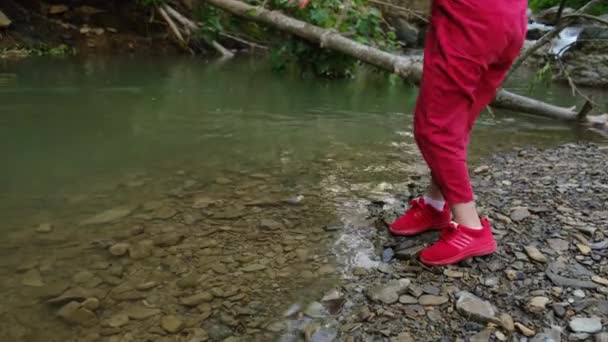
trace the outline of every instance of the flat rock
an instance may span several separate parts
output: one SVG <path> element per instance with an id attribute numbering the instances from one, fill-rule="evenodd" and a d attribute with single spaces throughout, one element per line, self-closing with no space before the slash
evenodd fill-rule
<path id="1" fill-rule="evenodd" d="M 11 25 L 11 21 L 0 9 L 0 28 L 5 28 L 10 26 Z"/>
<path id="2" fill-rule="evenodd" d="M 161 318 L 161 325 L 162 329 L 169 333 L 176 333 L 180 331 L 183 327 L 184 326 L 184 322 L 177 317 L 173 315 L 168 315 Z"/>
<path id="3" fill-rule="evenodd" d="M 50 223 L 42 223 L 36 228 L 36 232 L 41 233 L 49 233 L 53 231 L 53 225 Z M 1 17 L 1 13 L 0 15 Z"/>
<path id="4" fill-rule="evenodd" d="M 72 324 L 80 325 L 89 327 L 96 324 L 96 317 L 94 313 L 87 309 L 81 306 L 78 302 L 72 301 L 62 307 L 56 314 L 65 321 Z"/>
<path id="5" fill-rule="evenodd" d="M 137 260 L 143 259 L 149 257 L 152 253 L 154 242 L 150 240 L 143 240 L 136 243 L 137 244 L 130 245 L 128 250 L 129 252 L 129 258 Z"/>
<path id="6" fill-rule="evenodd" d="M 596 275 L 592 277 L 592 281 L 596 283 L 601 285 L 608 286 L 608 279 Z"/>
<path id="7" fill-rule="evenodd" d="M 418 304 L 425 306 L 435 306 L 444 304 L 448 302 L 449 298 L 445 296 L 427 295 L 422 295 L 418 300 Z"/>
<path id="8" fill-rule="evenodd" d="M 108 326 L 112 328 L 119 328 L 129 323 L 129 316 L 125 313 L 120 313 L 110 316 L 105 322 L 104 320 L 103 325 Z"/>
<path id="9" fill-rule="evenodd" d="M 150 308 L 139 304 L 134 305 L 130 306 L 123 312 L 131 319 L 138 320 L 144 320 L 151 317 L 161 313 L 159 309 L 154 308 Z"/>
<path id="10" fill-rule="evenodd" d="M 26 286 L 36 287 L 40 287 L 44 286 L 40 272 L 36 269 L 30 269 L 23 275 L 22 284 Z"/>
<path id="11" fill-rule="evenodd" d="M 495 319 L 495 311 L 490 303 L 468 292 L 462 292 L 458 293 L 458 299 L 456 302 L 456 308 L 460 314 L 471 319 L 484 323 Z"/>
<path id="12" fill-rule="evenodd" d="M 241 269 L 242 271 L 247 273 L 260 271 L 266 269 L 266 266 L 261 264 L 249 264 Z"/>
<path id="13" fill-rule="evenodd" d="M 404 293 L 407 289 L 411 282 L 409 279 L 403 278 L 405 279 L 393 280 L 383 285 L 379 285 L 375 286 L 368 290 L 367 295 L 371 300 L 381 302 L 385 304 L 391 304 L 396 302 L 399 300 L 399 296 Z"/>
<path id="14" fill-rule="evenodd" d="M 581 254 L 586 255 L 592 254 L 591 253 L 591 249 L 588 245 L 580 243 L 577 243 L 576 245 Z"/>
<path id="15" fill-rule="evenodd" d="M 131 214 L 134 208 L 128 207 L 117 207 L 100 213 L 89 218 L 81 222 L 81 225 L 94 225 L 108 223 L 124 218 Z"/>
<path id="16" fill-rule="evenodd" d="M 515 329 L 513 320 L 511 316 L 512 315 L 510 315 L 506 313 L 502 313 L 499 318 L 504 329 L 509 332 L 513 332 Z"/>
<path id="17" fill-rule="evenodd" d="M 524 249 L 526 253 L 530 259 L 538 262 L 545 263 L 548 261 L 547 257 L 543 254 L 534 246 L 525 246 Z"/>
<path id="18" fill-rule="evenodd" d="M 203 292 L 190 296 L 181 298 L 180 301 L 181 304 L 187 306 L 197 306 L 200 304 L 211 301 L 213 299 L 213 295 L 209 292 Z"/>
<path id="19" fill-rule="evenodd" d="M 527 304 L 527 308 L 529 312 L 536 313 L 542 313 L 546 310 L 546 306 L 550 301 L 550 299 L 546 297 L 542 296 L 535 296 L 530 299 Z"/>
<path id="20" fill-rule="evenodd" d="M 260 227 L 261 229 L 270 230 L 278 230 L 283 228 L 284 226 L 283 224 L 275 220 L 271 219 L 262 219 L 260 222 Z"/>
<path id="21" fill-rule="evenodd" d="M 523 335 L 527 337 L 531 337 L 535 335 L 536 333 L 534 330 L 528 327 L 521 323 L 517 322 L 514 325 L 517 330 L 518 331 Z"/>
<path id="22" fill-rule="evenodd" d="M 179 243 L 184 237 L 184 235 L 176 232 L 169 232 L 171 233 L 167 233 L 156 236 L 153 241 L 154 241 L 154 245 L 161 247 L 166 247 L 173 246 Z"/>
<path id="23" fill-rule="evenodd" d="M 418 304 L 418 299 L 412 296 L 408 295 L 403 295 L 399 297 L 399 303 L 408 305 L 411 304 Z"/>
<path id="24" fill-rule="evenodd" d="M 120 242 L 122 243 L 117 243 L 109 247 L 109 253 L 115 256 L 120 256 L 125 255 L 128 251 L 130 246 L 128 243 Z"/>
<path id="25" fill-rule="evenodd" d="M 602 325 L 601 318 L 597 317 L 581 317 L 577 316 L 570 319 L 569 326 L 572 331 L 578 333 L 586 333 L 593 334 L 598 332 L 602 330 Z"/>
<path id="26" fill-rule="evenodd" d="M 569 249 L 569 244 L 566 240 L 553 238 L 551 239 L 547 239 L 547 242 L 550 248 L 554 250 L 555 252 L 559 254 L 563 254 L 565 252 Z"/>
<path id="27" fill-rule="evenodd" d="M 510 217 L 512 221 L 516 222 L 520 222 L 524 220 L 530 216 L 530 212 L 529 212 L 528 208 L 524 207 L 515 207 L 517 208 L 513 208 L 510 214 Z"/>

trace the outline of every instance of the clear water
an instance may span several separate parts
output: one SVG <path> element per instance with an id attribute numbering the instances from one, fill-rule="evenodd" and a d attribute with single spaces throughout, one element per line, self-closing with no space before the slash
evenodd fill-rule
<path id="1" fill-rule="evenodd" d="M 368 199 L 398 193 L 410 174 L 425 172 L 410 133 L 416 89 L 400 82 L 389 82 L 382 74 L 366 73 L 351 81 L 320 81 L 273 73 L 265 60 L 241 59 L 227 63 L 209 62 L 197 59 L 112 59 L 62 60 L 36 59 L 0 64 L 0 151 L 3 159 L 0 170 L 0 290 L 0 340 L 23 341 L 92 340 L 114 338 L 141 340 L 167 335 L 160 326 L 161 316 L 176 315 L 184 322 L 183 336 L 206 333 L 216 341 L 233 335 L 261 341 L 273 338 L 284 311 L 296 302 L 303 306 L 340 282 L 353 265 L 372 266 L 378 261 L 373 254 L 364 210 Z M 579 140 L 598 139 L 592 132 L 563 123 L 510 113 L 483 114 L 475 130 L 470 153 L 474 161 L 492 152 L 530 144 L 548 146 Z M 93 320 L 81 325 L 56 316 L 61 305 L 46 302 L 66 288 L 81 288 L 100 301 Z M 149 256 L 140 259 L 112 256 L 107 247 L 121 241 L 135 246 L 144 239 L 155 242 Z M 113 328 L 107 322 L 111 317 L 142 305 L 158 309 L 162 313 Z M 535 94 L 551 102 L 573 105 L 568 88 L 535 88 Z M 98 224 L 82 224 L 90 217 L 116 207 L 129 208 L 125 216 Z M 214 299 L 193 308 L 180 305 L 180 298 L 203 291 L 214 292 Z M 527 88 L 524 76 L 517 78 L 509 86 L 520 93 Z M 196 277 L 195 287 L 181 287 L 176 282 L 183 277 Z M 183 236 L 176 242 L 156 242 L 168 233 Z M 346 225 L 340 232 L 327 232 L 322 228 L 328 224 Z M 152 289 L 133 290 L 146 281 L 157 283 Z M 43 225 L 52 225 L 52 232 L 36 232 Z M 138 298 L 124 300 L 124 289 Z M 299 196 L 297 205 L 287 203 Z"/>

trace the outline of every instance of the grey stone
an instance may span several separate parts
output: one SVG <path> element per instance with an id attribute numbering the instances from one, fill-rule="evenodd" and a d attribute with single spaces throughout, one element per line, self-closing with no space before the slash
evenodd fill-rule
<path id="1" fill-rule="evenodd" d="M 304 311 L 304 314 L 309 317 L 314 318 L 322 318 L 328 315 L 324 307 L 321 303 L 317 302 L 311 302 L 306 308 Z"/>
<path id="2" fill-rule="evenodd" d="M 603 332 L 595 335 L 594 341 L 597 342 L 608 342 L 608 332 Z"/>
<path id="3" fill-rule="evenodd" d="M 426 295 L 422 295 L 418 300 L 419 304 L 425 306 L 435 306 L 444 304 L 448 302 L 449 298 L 445 296 Z"/>
<path id="4" fill-rule="evenodd" d="M 371 300 L 381 302 L 387 304 L 391 304 L 396 302 L 399 300 L 399 296 L 405 292 L 411 282 L 409 279 L 403 278 L 405 279 L 393 280 L 383 285 L 378 285 L 368 290 L 367 295 Z"/>
<path id="5" fill-rule="evenodd" d="M 418 304 L 418 299 L 412 296 L 408 295 L 403 295 L 399 297 L 399 303 L 404 304 Z"/>
<path id="6" fill-rule="evenodd" d="M 570 320 L 569 325 L 570 329 L 574 332 L 579 333 L 589 333 L 591 334 L 596 333 L 602 330 L 602 325 L 601 318 L 597 317 L 585 317 L 575 316 Z"/>
<path id="7" fill-rule="evenodd" d="M 512 209 L 510 216 L 511 220 L 515 222 L 520 222 L 524 220 L 530 216 L 530 213 L 527 207 L 517 207 Z"/>
<path id="8" fill-rule="evenodd" d="M 495 320 L 495 311 L 490 303 L 468 292 L 463 291 L 457 294 L 458 299 L 456 302 L 456 308 L 460 314 L 464 316 L 478 321 L 484 323 L 490 321 Z"/>

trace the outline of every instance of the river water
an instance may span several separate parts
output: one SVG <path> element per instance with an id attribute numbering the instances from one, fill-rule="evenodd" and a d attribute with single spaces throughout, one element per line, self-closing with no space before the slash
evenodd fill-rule
<path id="1" fill-rule="evenodd" d="M 304 308 L 347 280 L 354 267 L 375 267 L 378 263 L 370 237 L 374 232 L 366 218 L 369 201 L 406 193 L 410 182 L 418 182 L 426 172 L 411 137 L 411 115 L 417 89 L 369 71 L 349 81 L 323 81 L 273 73 L 266 60 L 242 59 L 225 63 L 195 59 L 112 59 L 62 60 L 36 59 L 0 64 L 0 151 L 3 159 L 0 176 L 0 341 L 198 341 L 268 341 L 289 335 L 289 323 L 283 313 L 295 304 Z M 483 114 L 475 130 L 470 152 L 473 162 L 492 152 L 528 145 L 551 146 L 566 142 L 599 139 L 593 132 L 558 122 L 499 111 Z M 536 87 L 533 93 L 555 104 L 573 105 L 569 89 Z M 526 77 L 518 77 L 508 86 L 519 93 L 526 92 Z"/>

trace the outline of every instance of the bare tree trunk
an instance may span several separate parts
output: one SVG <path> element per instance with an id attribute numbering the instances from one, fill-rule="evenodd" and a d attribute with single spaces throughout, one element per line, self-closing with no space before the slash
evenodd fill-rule
<path id="1" fill-rule="evenodd" d="M 324 29 L 287 16 L 278 11 L 270 11 L 260 7 L 255 7 L 238 0 L 205 0 L 210 4 L 240 17 L 266 24 L 295 35 L 314 43 L 318 43 L 323 48 L 330 49 L 353 57 L 367 63 L 397 74 L 418 83 L 422 74 L 422 58 L 398 56 L 375 48 L 358 43 L 341 35 L 336 31 Z M 491 106 L 498 108 L 502 108 L 547 117 L 570 121 L 577 121 L 578 113 L 574 108 L 566 108 L 553 105 L 509 92 L 503 89 L 499 91 Z"/>

